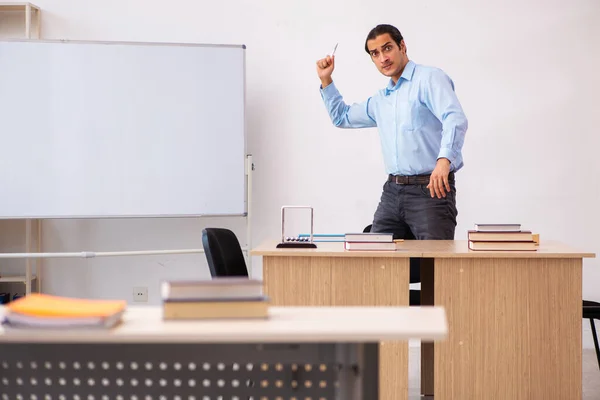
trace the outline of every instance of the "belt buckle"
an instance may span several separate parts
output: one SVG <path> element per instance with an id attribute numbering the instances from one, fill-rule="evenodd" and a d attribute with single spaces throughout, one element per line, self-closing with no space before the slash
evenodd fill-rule
<path id="1" fill-rule="evenodd" d="M 393 177 L 395 177 L 395 183 L 398 184 L 402 184 L 400 185 L 405 184 L 399 180 L 404 177 L 397 175 Z"/>

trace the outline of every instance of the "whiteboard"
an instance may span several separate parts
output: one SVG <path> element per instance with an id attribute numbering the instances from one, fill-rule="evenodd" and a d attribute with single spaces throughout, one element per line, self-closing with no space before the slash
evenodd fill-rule
<path id="1" fill-rule="evenodd" d="M 245 46 L 107 42 L 9 40 L 0 42 L 0 218 L 27 218 L 243 215 L 247 212 L 245 168 L 246 148 L 245 119 Z"/>

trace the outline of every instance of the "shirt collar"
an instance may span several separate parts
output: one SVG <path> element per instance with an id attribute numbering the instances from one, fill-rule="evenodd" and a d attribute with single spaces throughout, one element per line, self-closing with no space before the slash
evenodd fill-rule
<path id="1" fill-rule="evenodd" d="M 415 68 L 415 63 L 411 60 L 409 60 L 404 69 L 397 83 L 394 85 L 393 81 L 391 78 L 385 90 L 386 96 L 392 92 L 398 89 L 400 85 L 400 81 L 403 79 L 410 81 L 413 76 Z"/>

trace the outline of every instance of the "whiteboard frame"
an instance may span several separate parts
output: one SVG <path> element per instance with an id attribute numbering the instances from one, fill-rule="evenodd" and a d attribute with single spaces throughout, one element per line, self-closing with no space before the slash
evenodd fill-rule
<path id="1" fill-rule="evenodd" d="M 246 105 L 247 95 L 246 62 L 246 53 L 244 50 L 243 55 L 243 64 L 242 68 L 243 72 L 243 138 L 245 175 L 244 190 L 245 194 L 244 199 L 244 212 L 231 214 L 169 214 L 159 215 L 155 214 L 115 215 L 28 215 L 17 216 L 2 215 L 0 209 L 0 220 L 19 219 L 19 220 L 68 219 L 122 219 L 145 218 L 164 218 L 233 217 L 241 216 L 248 217 L 249 212 L 251 191 L 250 184 L 251 180 L 250 175 L 253 168 L 252 155 L 248 154 L 247 115 Z M 171 42 L 116 41 L 81 40 L 61 39 L 39 39 L 17 38 L 0 39 L 0 43 L 31 42 L 36 43 L 69 44 L 90 44 L 113 45 L 130 45 L 153 46 L 167 47 L 171 46 L 188 47 L 213 47 L 236 48 L 246 50 L 246 44 L 223 44 L 201 43 Z M 248 222 L 248 232 L 250 231 L 249 220 Z"/>

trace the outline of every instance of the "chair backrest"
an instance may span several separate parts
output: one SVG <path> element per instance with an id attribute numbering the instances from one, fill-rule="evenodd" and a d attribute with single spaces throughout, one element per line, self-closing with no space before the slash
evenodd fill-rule
<path id="1" fill-rule="evenodd" d="M 593 301 L 583 300 L 583 318 L 588 319 L 599 319 L 600 321 L 600 303 Z"/>
<path id="2" fill-rule="evenodd" d="M 230 276 L 248 276 L 248 273 L 244 256 L 238 240 L 236 236 L 231 230 L 223 228 L 205 228 L 202 232 L 202 243 L 209 266 L 210 272 L 212 277 Z"/>

